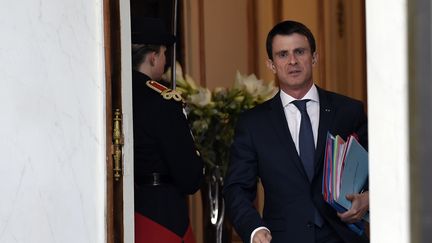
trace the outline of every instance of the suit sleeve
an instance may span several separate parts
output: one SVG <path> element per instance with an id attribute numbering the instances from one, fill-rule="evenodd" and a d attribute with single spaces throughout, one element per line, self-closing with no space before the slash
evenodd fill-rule
<path id="1" fill-rule="evenodd" d="M 365 112 L 363 104 L 360 105 L 360 110 L 356 125 L 355 126 L 356 132 L 358 136 L 359 142 L 367 151 L 368 149 L 368 128 L 366 112 Z M 367 179 L 367 181 L 364 187 L 363 186 L 363 191 L 368 191 L 369 189 L 369 182 Z"/>
<path id="2" fill-rule="evenodd" d="M 249 242 L 251 234 L 254 229 L 265 225 L 258 212 L 255 208 L 253 202 L 256 196 L 257 176 L 258 162 L 256 153 L 254 147 L 253 141 L 245 120 L 242 116 L 237 124 L 233 143 L 231 147 L 230 162 L 226 178 L 225 177 L 224 194 L 228 215 L 237 231 L 242 238 L 244 242 Z"/>
<path id="3" fill-rule="evenodd" d="M 363 104 L 361 103 L 359 108 L 358 117 L 356 121 L 355 128 L 357 134 L 359 139 L 360 144 L 367 150 L 368 150 L 368 129 L 366 112 L 365 112 Z"/>

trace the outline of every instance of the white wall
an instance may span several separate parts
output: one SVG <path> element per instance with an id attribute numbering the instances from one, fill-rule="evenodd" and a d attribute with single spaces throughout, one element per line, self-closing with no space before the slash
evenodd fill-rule
<path id="1" fill-rule="evenodd" d="M 409 162 L 408 105 L 408 57 L 407 0 L 366 0 L 367 44 L 368 101 L 370 174 L 371 237 L 371 243 L 378 243 L 389 242 L 396 243 L 410 243 L 409 186 Z"/>
<path id="2" fill-rule="evenodd" d="M 0 243 L 17 242 L 35 243 L 59 242 L 63 243 L 72 242 L 89 243 L 105 242 L 105 187 L 105 92 L 103 42 L 102 7 L 101 0 L 22 0 L 18 1 L 8 1 L 0 6 L 0 85 L 0 196 Z"/>

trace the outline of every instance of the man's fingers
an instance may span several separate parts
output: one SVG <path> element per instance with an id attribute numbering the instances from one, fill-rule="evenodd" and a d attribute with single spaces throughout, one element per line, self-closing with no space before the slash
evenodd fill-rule
<path id="1" fill-rule="evenodd" d="M 347 200 L 352 201 L 354 200 L 354 195 L 352 194 L 347 194 L 346 197 Z"/>
<path id="2" fill-rule="evenodd" d="M 253 241 L 253 243 L 270 243 L 271 239 L 272 238 L 270 233 L 266 230 L 259 230 L 255 235 Z"/>
<path id="3" fill-rule="evenodd" d="M 269 243 L 270 242 L 272 238 L 270 233 L 268 231 L 266 235 L 266 239 Z"/>

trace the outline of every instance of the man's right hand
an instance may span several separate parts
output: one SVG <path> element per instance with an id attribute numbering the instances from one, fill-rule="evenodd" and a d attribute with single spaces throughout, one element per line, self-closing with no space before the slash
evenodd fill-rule
<path id="1" fill-rule="evenodd" d="M 272 238 L 270 232 L 268 230 L 264 229 L 260 229 L 254 234 L 252 242 L 255 243 L 270 243 Z"/>

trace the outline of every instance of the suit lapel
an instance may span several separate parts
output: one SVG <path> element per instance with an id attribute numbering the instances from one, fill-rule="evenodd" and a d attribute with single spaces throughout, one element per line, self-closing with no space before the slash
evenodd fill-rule
<path id="1" fill-rule="evenodd" d="M 280 96 L 280 92 L 274 96 L 269 104 L 270 119 L 275 129 L 276 135 L 280 140 L 282 144 L 287 144 L 286 148 L 288 156 L 287 161 L 291 159 L 297 168 L 307 181 L 309 181 L 303 165 L 299 156 L 298 155 L 295 145 L 291 136 L 285 115 L 284 110 Z"/>
<path id="2" fill-rule="evenodd" d="M 320 113 L 319 120 L 318 137 L 316 149 L 315 154 L 315 175 L 320 171 L 323 164 L 323 155 L 326 144 L 327 133 L 329 130 L 334 118 L 335 111 L 335 107 L 331 103 L 329 99 L 326 91 L 321 89 L 317 86 L 320 102 Z"/>

